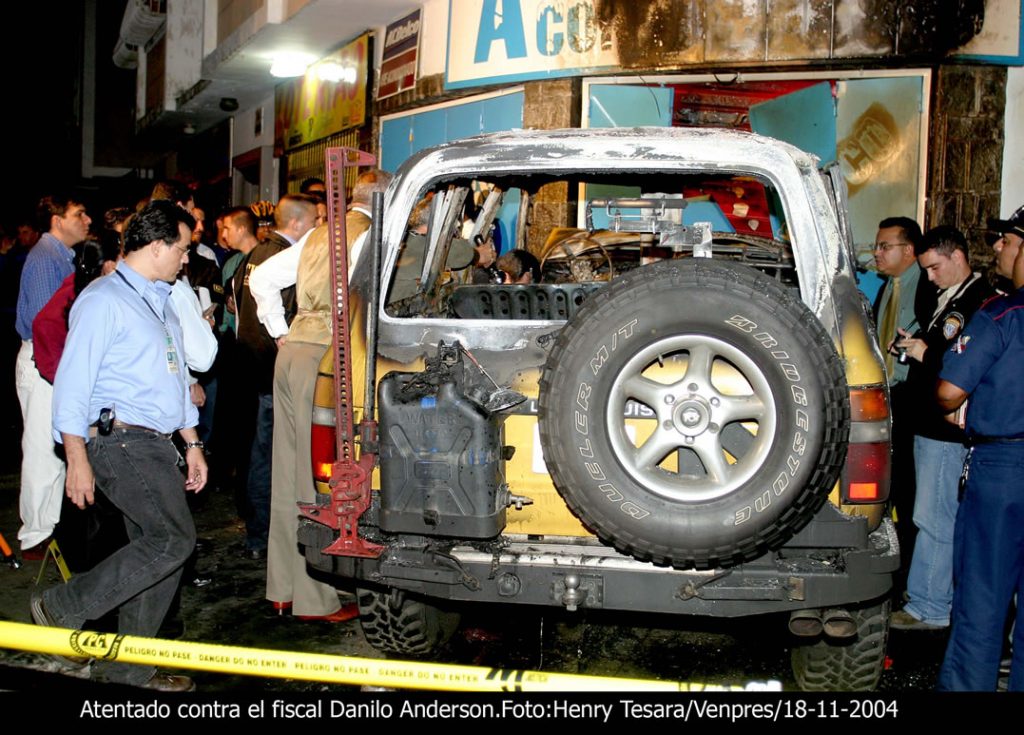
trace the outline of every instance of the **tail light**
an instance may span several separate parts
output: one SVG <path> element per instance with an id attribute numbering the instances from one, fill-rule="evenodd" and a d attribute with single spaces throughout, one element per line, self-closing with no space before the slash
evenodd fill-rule
<path id="1" fill-rule="evenodd" d="M 326 483 L 331 479 L 333 465 L 336 459 L 336 444 L 335 419 L 333 410 L 325 407 L 314 406 L 311 428 L 311 452 L 312 468 L 315 481 Z"/>
<path id="2" fill-rule="evenodd" d="M 890 446 L 888 442 L 882 443 L 850 443 L 844 475 L 843 496 L 843 503 L 879 503 L 888 500 L 890 477 Z"/>
<path id="3" fill-rule="evenodd" d="M 842 502 L 846 504 L 875 504 L 887 501 L 889 497 L 891 462 L 889 409 L 886 392 L 883 387 L 853 388 L 850 393 L 851 417 L 851 429 L 846 463 L 842 476 Z"/>

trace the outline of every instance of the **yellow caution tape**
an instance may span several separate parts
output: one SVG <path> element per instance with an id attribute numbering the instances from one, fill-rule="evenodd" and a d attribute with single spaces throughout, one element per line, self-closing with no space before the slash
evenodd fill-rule
<path id="1" fill-rule="evenodd" d="M 341 684 L 390 688 L 486 692 L 599 691 L 780 691 L 781 685 L 778 681 L 755 682 L 742 686 L 726 686 L 692 682 L 677 682 L 552 673 L 515 669 L 505 669 L 411 661 L 387 660 L 247 648 L 195 642 L 175 641 L 47 627 L 0 621 L 0 647 L 67 656 L 81 656 L 128 663 L 264 677 L 329 682 Z"/>

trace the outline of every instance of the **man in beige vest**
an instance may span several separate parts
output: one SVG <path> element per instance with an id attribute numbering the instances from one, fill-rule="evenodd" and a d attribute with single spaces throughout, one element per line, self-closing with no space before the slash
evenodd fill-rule
<path id="1" fill-rule="evenodd" d="M 291 607 L 294 615 L 303 619 L 324 620 L 339 622 L 357 615 L 354 605 L 340 606 L 337 591 L 331 586 L 313 579 L 307 574 L 304 557 L 297 550 L 297 501 L 313 502 L 314 494 L 310 441 L 314 387 L 319 363 L 332 339 L 331 316 L 332 307 L 330 241 L 327 226 L 320 226 L 292 248 L 301 247 L 295 279 L 298 312 L 286 334 L 264 321 L 272 336 L 278 337 L 280 347 L 275 367 L 274 388 L 275 429 L 273 443 L 271 514 L 268 555 L 267 597 L 280 611 Z M 371 226 L 369 204 L 373 193 L 385 190 L 392 177 L 383 171 L 371 170 L 359 176 L 353 191 L 353 202 L 346 216 L 346 228 L 350 277 L 360 257 Z M 251 278 L 258 284 L 260 271 L 273 262 L 272 258 L 255 270 Z"/>

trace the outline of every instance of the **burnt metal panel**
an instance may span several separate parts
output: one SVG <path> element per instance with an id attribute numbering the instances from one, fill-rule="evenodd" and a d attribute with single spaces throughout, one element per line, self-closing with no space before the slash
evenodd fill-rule
<path id="1" fill-rule="evenodd" d="M 699 64 L 705 61 L 706 6 L 719 0 L 690 0 L 686 2 L 671 0 L 655 0 L 651 2 L 637 2 L 633 0 L 594 0 L 599 24 L 614 32 L 620 64 L 625 68 L 649 68 L 662 66 Z"/>
<path id="2" fill-rule="evenodd" d="M 765 59 L 766 47 L 767 0 L 717 0 L 707 5 L 707 35 L 706 60 L 710 62 L 717 61 L 761 61 Z"/>
<path id="3" fill-rule="evenodd" d="M 898 3 L 897 17 L 899 21 L 896 27 L 897 33 L 896 52 L 901 55 L 927 55 L 937 51 L 942 54 L 963 45 L 980 32 L 984 18 L 986 0 L 915 0 L 911 2 Z"/>
<path id="4" fill-rule="evenodd" d="M 895 33 L 897 14 L 900 3 L 889 0 L 834 0 L 834 36 L 832 52 L 833 58 L 892 55 L 895 50 Z"/>
<path id="5" fill-rule="evenodd" d="M 832 38 L 832 19 L 834 0 L 768 0 L 767 27 L 767 60 L 813 59 L 828 58 L 831 52 Z"/>

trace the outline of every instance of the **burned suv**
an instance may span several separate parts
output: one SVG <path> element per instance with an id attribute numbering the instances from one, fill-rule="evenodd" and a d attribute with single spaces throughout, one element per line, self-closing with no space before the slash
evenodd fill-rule
<path id="1" fill-rule="evenodd" d="M 883 514 L 889 483 L 889 416 L 883 364 L 855 278 L 842 179 L 836 169 L 819 170 L 815 158 L 787 144 L 750 134 L 716 130 L 618 129 L 508 132 L 454 142 L 419 153 L 403 164 L 387 193 L 374 244 L 382 264 L 376 277 L 361 259 L 352 282 L 380 284 L 362 297 L 353 289 L 340 312 L 352 320 L 325 357 L 313 427 L 318 503 L 303 512 L 298 535 L 310 566 L 358 588 L 362 627 L 373 646 L 402 654 L 427 654 L 453 631 L 452 603 L 519 604 L 730 617 L 788 611 L 796 679 L 805 689 L 871 689 L 881 673 L 888 627 L 888 595 L 899 555 L 891 522 Z M 349 409 L 379 417 L 379 438 L 364 432 L 362 453 L 378 454 L 371 493 L 368 463 L 361 496 L 324 437 L 341 415 L 331 409 L 331 363 L 340 353 L 352 362 L 353 377 L 370 370 L 378 409 L 352 391 Z M 527 250 L 537 258 L 533 277 L 474 279 L 466 252 L 498 230 L 503 250 Z M 370 311 L 369 341 L 361 319 Z"/>

